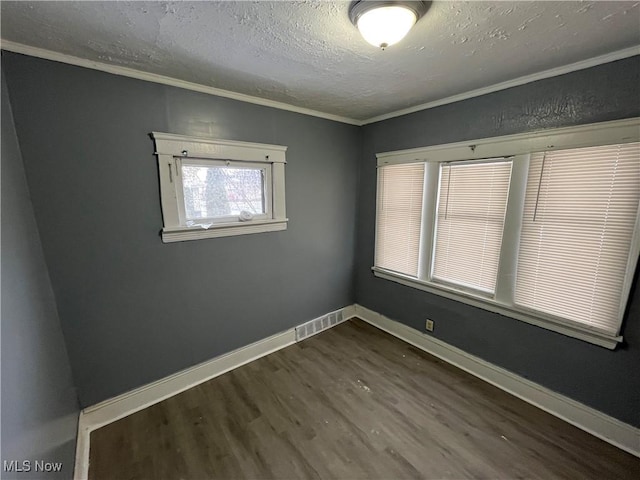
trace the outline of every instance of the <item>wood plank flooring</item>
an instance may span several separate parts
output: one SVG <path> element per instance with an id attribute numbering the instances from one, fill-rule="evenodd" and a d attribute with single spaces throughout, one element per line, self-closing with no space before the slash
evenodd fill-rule
<path id="1" fill-rule="evenodd" d="M 91 433 L 90 480 L 161 479 L 217 479 L 254 478 L 303 479 L 310 478 L 333 479 L 473 478 L 600 479 L 640 478 L 640 460 L 359 320 L 351 320 L 320 334 L 267 356 Z"/>

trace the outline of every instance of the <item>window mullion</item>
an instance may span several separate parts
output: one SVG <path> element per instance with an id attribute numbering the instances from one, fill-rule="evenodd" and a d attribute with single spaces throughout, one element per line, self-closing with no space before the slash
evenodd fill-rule
<path id="1" fill-rule="evenodd" d="M 429 280 L 431 273 L 431 265 L 433 254 L 433 245 L 435 230 L 435 219 L 439 185 L 439 163 L 435 162 L 426 162 L 425 167 L 424 188 L 419 253 L 418 278 L 422 280 Z"/>
<path id="2" fill-rule="evenodd" d="M 502 304 L 513 305 L 514 297 L 518 252 L 523 215 L 530 156 L 526 154 L 513 157 L 511 176 L 500 255 L 495 292 L 495 300 Z"/>

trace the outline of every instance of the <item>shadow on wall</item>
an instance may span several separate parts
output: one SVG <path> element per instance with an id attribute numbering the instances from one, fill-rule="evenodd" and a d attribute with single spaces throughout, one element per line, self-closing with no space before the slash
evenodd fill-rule
<path id="1" fill-rule="evenodd" d="M 2 436 L 2 478 L 71 478 L 74 466 L 75 445 L 79 408 L 64 341 L 28 189 L 4 76 L 2 80 L 2 98 L 1 151 L 2 165 L 1 188 L 2 244 L 1 269 L 2 281 L 1 330 L 2 410 L 1 414 Z"/>

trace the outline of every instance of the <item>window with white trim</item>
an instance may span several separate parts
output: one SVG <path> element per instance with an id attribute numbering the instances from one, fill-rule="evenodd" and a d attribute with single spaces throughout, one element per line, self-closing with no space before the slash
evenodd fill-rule
<path id="1" fill-rule="evenodd" d="M 502 238 L 511 170 L 511 162 L 502 159 L 483 162 L 454 162 L 441 165 L 435 223 L 435 240 L 433 249 L 432 280 L 490 294 L 494 294 Z"/>
<path id="2" fill-rule="evenodd" d="M 379 170 L 378 181 L 379 203 L 377 223 L 376 265 L 391 270 L 413 276 L 417 276 L 423 195 L 424 164 L 411 164 L 407 165 L 395 165 Z"/>
<path id="3" fill-rule="evenodd" d="M 623 144 L 535 153 L 531 156 L 519 249 L 514 302 L 518 305 L 592 326 L 615 334 L 624 306 L 621 295 L 635 225 L 640 193 L 640 143 Z"/>
<path id="4" fill-rule="evenodd" d="M 640 248 L 640 120 L 621 121 L 518 135 L 378 155 L 378 182 L 374 273 L 378 276 L 496 312 L 610 348 L 621 341 L 620 328 Z"/>
<path id="5" fill-rule="evenodd" d="M 274 231 L 286 229 L 287 222 L 285 210 L 284 171 L 286 147 L 242 142 L 208 139 L 153 132 L 159 171 L 162 208 L 164 226 L 162 236 L 164 242 L 170 242 Z"/>

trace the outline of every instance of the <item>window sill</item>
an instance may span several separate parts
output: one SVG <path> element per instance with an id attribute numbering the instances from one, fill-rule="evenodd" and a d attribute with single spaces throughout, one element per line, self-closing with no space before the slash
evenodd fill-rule
<path id="1" fill-rule="evenodd" d="M 184 227 L 164 228 L 161 234 L 163 243 L 168 243 L 231 236 L 286 230 L 288 220 L 260 220 L 248 222 L 238 222 L 213 225 L 206 229 L 199 226 L 189 227 Z"/>
<path id="2" fill-rule="evenodd" d="M 613 350 L 624 339 L 620 336 L 614 336 L 598 331 L 580 327 L 571 323 L 531 314 L 513 307 L 501 304 L 489 299 L 466 292 L 445 287 L 441 285 L 423 281 L 404 275 L 377 267 L 372 267 L 375 276 L 457 301 L 512 318 L 597 345 Z"/>

